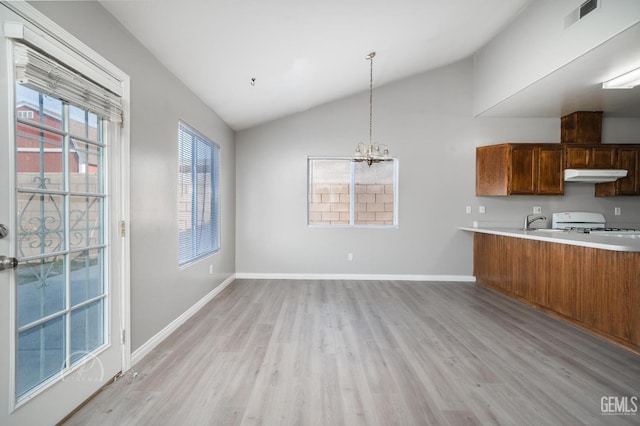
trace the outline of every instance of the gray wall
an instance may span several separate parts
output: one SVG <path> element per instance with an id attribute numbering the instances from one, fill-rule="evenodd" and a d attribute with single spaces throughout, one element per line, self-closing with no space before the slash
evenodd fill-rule
<path id="1" fill-rule="evenodd" d="M 237 274 L 253 273 L 472 275 L 472 236 L 456 228 L 471 225 L 473 221 L 493 222 L 502 221 L 517 223 L 536 206 L 541 206 L 546 214 L 556 211 L 585 210 L 604 212 L 609 220 L 640 222 L 640 203 L 638 197 L 594 198 L 594 184 L 568 184 L 564 196 L 475 197 L 475 146 L 507 142 L 560 142 L 560 118 L 474 118 L 472 93 L 473 67 L 471 58 L 454 64 L 398 82 L 374 89 L 374 139 L 389 145 L 391 152 L 400 161 L 399 192 L 399 229 L 345 229 L 309 228 L 306 224 L 306 157 L 312 155 L 351 155 L 356 143 L 368 137 L 368 91 L 257 127 L 238 132 L 236 136 L 237 162 Z M 604 121 L 604 141 L 624 143 L 640 142 L 628 139 L 639 122 Z M 613 218 L 613 206 L 621 206 L 623 215 Z M 486 214 L 478 214 L 479 205 L 486 205 Z M 465 214 L 466 205 L 472 206 L 473 214 Z M 348 252 L 354 253 L 354 261 L 347 261 Z"/>
<path id="2" fill-rule="evenodd" d="M 235 272 L 235 152 L 233 131 L 179 81 L 171 74 L 97 2 L 40 2 L 32 4 L 50 18 L 125 72 L 131 77 L 131 327 L 132 351 L 137 348 L 166 326 Z M 179 271 L 177 261 L 177 128 L 179 118 L 221 146 L 221 252 Z M 209 274 L 209 265 L 213 265 L 214 274 Z"/>

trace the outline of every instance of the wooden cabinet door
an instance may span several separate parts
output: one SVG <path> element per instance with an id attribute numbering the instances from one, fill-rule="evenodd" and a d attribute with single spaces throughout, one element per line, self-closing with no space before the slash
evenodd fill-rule
<path id="1" fill-rule="evenodd" d="M 624 169 L 628 171 L 627 177 L 618 180 L 614 182 L 595 184 L 595 196 L 602 196 L 631 195 L 640 195 L 640 145 L 631 145 L 627 146 L 617 145 L 615 154 L 616 160 L 613 168 L 620 169 Z"/>
<path id="2" fill-rule="evenodd" d="M 538 151 L 539 165 L 537 176 L 538 184 L 537 193 L 548 195 L 561 195 L 564 191 L 563 164 L 563 151 L 562 147 L 549 147 L 541 146 Z"/>
<path id="3" fill-rule="evenodd" d="M 511 154 L 511 165 L 510 194 L 535 194 L 537 190 L 537 161 L 536 148 L 533 144 L 532 146 L 513 146 Z"/>
<path id="4" fill-rule="evenodd" d="M 565 146 L 565 152 L 566 168 L 594 168 L 603 169 L 614 168 L 616 163 L 616 146 Z"/>
<path id="5" fill-rule="evenodd" d="M 476 195 L 562 195 L 564 191 L 563 167 L 564 163 L 564 146 L 557 144 L 501 144 L 481 147 L 476 148 Z"/>
<path id="6" fill-rule="evenodd" d="M 476 147 L 476 195 L 481 196 L 503 196 L 508 195 L 508 188 L 510 149 L 509 145 L 503 144 L 498 145 Z"/>
<path id="7" fill-rule="evenodd" d="M 565 148 L 566 154 L 566 168 L 585 168 L 589 167 L 590 158 L 591 154 L 591 148 L 583 146 L 579 146 L 573 147 L 568 146 Z"/>
<path id="8" fill-rule="evenodd" d="M 615 168 L 616 164 L 616 147 L 611 146 L 609 147 L 603 146 L 601 147 L 593 147 L 591 151 L 591 167 L 599 169 L 610 169 Z"/>
<path id="9" fill-rule="evenodd" d="M 616 195 L 636 195 L 640 194 L 640 182 L 638 158 L 639 154 L 639 148 L 618 148 L 618 157 L 617 168 L 629 170 L 628 171 L 627 177 L 620 179 L 616 182 Z"/>

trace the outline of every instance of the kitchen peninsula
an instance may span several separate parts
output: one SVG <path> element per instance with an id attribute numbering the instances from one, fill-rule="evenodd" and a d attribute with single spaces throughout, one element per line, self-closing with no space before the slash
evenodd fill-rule
<path id="1" fill-rule="evenodd" d="M 603 236 L 546 230 L 523 231 L 512 228 L 484 228 L 463 227 L 459 228 L 474 233 L 473 271 L 478 283 L 501 292 L 621 345 L 640 353 L 640 238 L 611 236 Z"/>

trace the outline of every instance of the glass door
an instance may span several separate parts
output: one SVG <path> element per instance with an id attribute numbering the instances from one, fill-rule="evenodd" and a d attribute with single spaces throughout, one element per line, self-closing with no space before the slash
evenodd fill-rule
<path id="1" fill-rule="evenodd" d="M 67 371 L 82 359 L 89 357 L 107 343 L 107 310 L 108 302 L 105 261 L 107 248 L 105 241 L 106 198 L 104 172 L 104 131 L 101 120 L 93 114 L 18 84 L 15 91 L 16 134 L 15 141 L 16 252 L 20 265 L 16 273 L 17 298 L 16 397 L 19 401 L 51 379 Z"/>
<path id="2" fill-rule="evenodd" d="M 5 95 L 0 102 L 0 384 L 0 425 L 56 424 L 106 384 L 128 364 L 128 349 L 123 332 L 127 327 L 128 273 L 128 238 L 122 233 L 120 225 L 128 216 L 128 124 L 119 123 L 127 113 L 110 115 L 99 108 L 103 98 L 94 96 L 93 86 L 81 81 L 83 72 L 94 77 L 89 83 L 110 87 L 112 93 L 128 104 L 128 76 L 23 2 L 2 2 L 0 6 L 0 22 L 4 23 L 4 43 L 0 43 L 0 83 Z M 76 69 L 65 69 L 52 63 L 57 55 L 75 61 Z M 46 36 L 53 32 L 76 47 L 72 49 Z M 23 34 L 30 34 L 29 48 L 39 54 L 33 56 L 24 46 Z"/>
<path id="3" fill-rule="evenodd" d="M 0 221 L 6 231 L 0 233 L 0 256 L 5 259 L 15 258 L 19 264 L 14 270 L 8 262 L 0 262 L 0 336 L 4 348 L 1 358 L 0 382 L 8 384 L 0 389 L 0 401 L 9 408 L 0 410 L 0 424 L 56 424 L 120 372 L 123 364 L 122 315 L 122 290 L 119 278 L 126 261 L 121 254 L 117 211 L 112 204 L 120 195 L 110 188 L 117 188 L 118 173 L 113 173 L 117 161 L 110 158 L 113 150 L 109 143 L 117 139 L 117 125 L 100 119 L 94 114 L 16 83 L 13 106 L 13 122 L 2 120 L 14 129 L 12 139 L 0 138 L 0 169 L 8 170 L 9 179 L 0 181 Z"/>

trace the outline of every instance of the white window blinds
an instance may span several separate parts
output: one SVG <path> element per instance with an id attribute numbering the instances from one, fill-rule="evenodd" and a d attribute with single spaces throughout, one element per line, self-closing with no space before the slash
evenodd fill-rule
<path id="1" fill-rule="evenodd" d="M 219 147 L 215 144 L 184 124 L 179 122 L 178 153 L 179 164 L 178 189 L 179 266 L 185 265 L 199 258 L 218 251 L 220 247 L 219 240 L 219 184 Z"/>
<path id="2" fill-rule="evenodd" d="M 30 47 L 20 43 L 15 43 L 14 52 L 16 79 L 18 83 L 31 88 L 49 96 L 57 98 L 89 111 L 109 121 L 122 122 L 122 106 L 120 97 L 81 75 Z"/>

